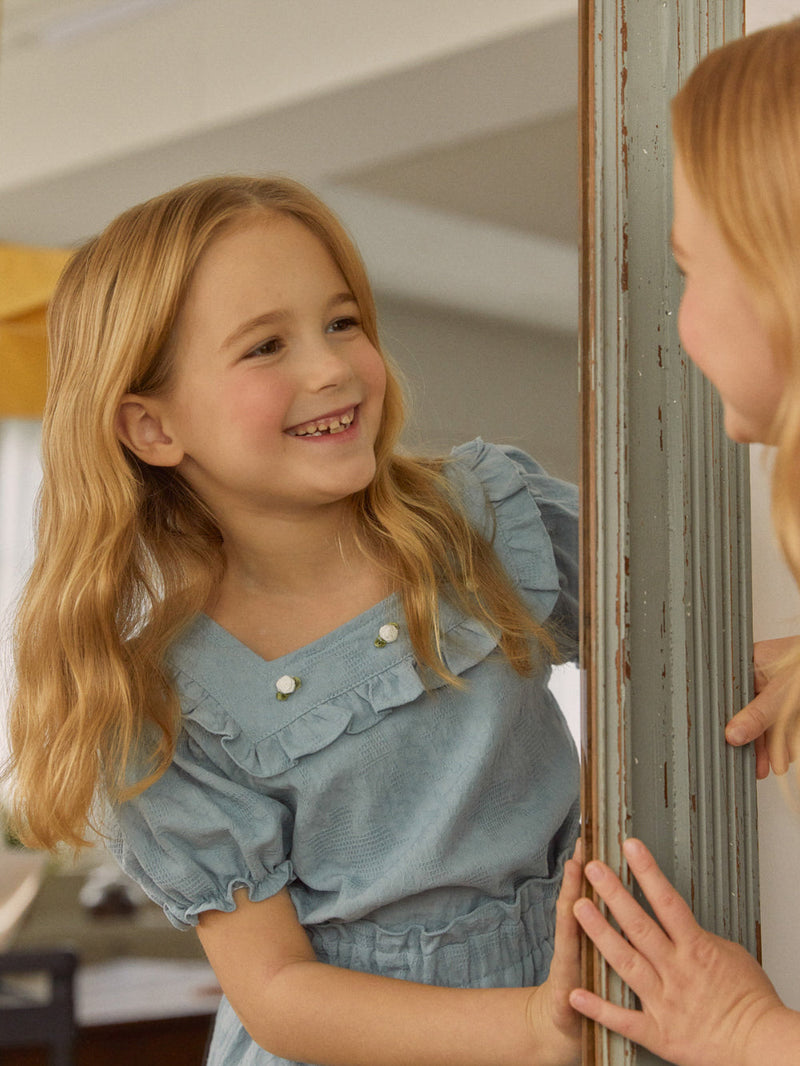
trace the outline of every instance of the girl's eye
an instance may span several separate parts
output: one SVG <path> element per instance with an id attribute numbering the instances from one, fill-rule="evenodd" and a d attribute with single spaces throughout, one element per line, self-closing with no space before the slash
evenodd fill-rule
<path id="1" fill-rule="evenodd" d="M 350 329 L 354 328 L 358 326 L 358 322 L 356 318 L 352 316 L 347 316 L 338 318 L 332 322 L 328 328 L 330 332 L 345 332 Z"/>
<path id="2" fill-rule="evenodd" d="M 279 338 L 270 338 L 249 351 L 246 355 L 245 358 L 273 355 L 278 353 L 281 347 L 281 342 Z"/>

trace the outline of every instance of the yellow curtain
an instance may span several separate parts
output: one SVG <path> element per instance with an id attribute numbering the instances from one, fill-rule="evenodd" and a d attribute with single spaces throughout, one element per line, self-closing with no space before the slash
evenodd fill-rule
<path id="1" fill-rule="evenodd" d="M 0 417 L 40 417 L 43 410 L 46 388 L 46 347 L 45 318 L 46 308 L 57 279 L 71 253 L 64 250 L 36 248 L 0 242 Z"/>

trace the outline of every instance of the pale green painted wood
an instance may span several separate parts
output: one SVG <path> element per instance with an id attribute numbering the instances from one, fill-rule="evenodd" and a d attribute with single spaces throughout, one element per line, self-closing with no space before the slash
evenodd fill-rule
<path id="1" fill-rule="evenodd" d="M 676 327 L 681 284 L 667 245 L 672 212 L 668 101 L 701 55 L 742 31 L 744 0 L 584 0 L 585 95 L 595 94 L 587 144 L 595 178 L 585 190 L 585 249 L 595 276 L 584 276 L 582 399 L 585 426 L 594 427 L 594 448 L 586 450 L 584 465 L 586 638 L 586 734 L 592 739 L 584 802 L 593 853 L 622 870 L 620 840 L 636 834 L 648 843 L 703 925 L 756 950 L 758 907 L 755 782 L 752 752 L 734 752 L 724 744 L 724 722 L 749 699 L 752 660 L 749 555 L 749 498 L 746 451 L 726 441 L 717 397 L 680 350 Z M 601 1064 L 656 1063 L 659 1059 L 601 1031 L 588 1058 Z M 614 974 L 600 966 L 597 990 L 623 1002 L 624 993 Z"/>

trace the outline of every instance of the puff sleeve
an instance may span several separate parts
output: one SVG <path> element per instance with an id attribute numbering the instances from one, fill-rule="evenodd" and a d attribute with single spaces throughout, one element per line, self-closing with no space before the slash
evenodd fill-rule
<path id="1" fill-rule="evenodd" d="M 226 772 L 185 729 L 181 731 L 175 757 L 165 774 L 141 794 L 115 808 L 110 815 L 110 848 L 121 866 L 165 912 L 172 924 L 181 929 L 196 925 L 200 913 L 206 910 L 234 911 L 233 890 L 244 886 L 254 902 L 269 898 L 290 882 L 293 876 L 289 855 L 293 821 L 291 809 L 279 799 L 248 786 L 240 774 L 233 776 Z"/>

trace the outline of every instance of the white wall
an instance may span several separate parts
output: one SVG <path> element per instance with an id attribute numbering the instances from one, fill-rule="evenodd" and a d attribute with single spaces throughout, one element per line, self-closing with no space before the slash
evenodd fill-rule
<path id="1" fill-rule="evenodd" d="M 790 809 L 777 779 L 772 775 L 758 785 L 759 848 L 760 860 L 763 961 L 765 969 L 786 1004 L 800 1011 L 800 924 L 797 919 L 798 885 L 800 881 L 800 816 Z M 800 632 L 800 596 L 780 554 L 771 529 L 769 513 L 769 450 L 755 445 L 751 450 L 751 482 L 754 636 L 756 640 L 792 635 Z"/>
<path id="2" fill-rule="evenodd" d="M 406 376 L 411 400 L 406 443 L 430 454 L 444 454 L 452 445 L 480 436 L 489 441 L 514 444 L 533 455 L 552 475 L 576 482 L 578 475 L 579 434 L 577 377 L 578 369 L 577 336 L 544 331 L 480 316 L 461 315 L 379 296 L 378 302 L 383 344 Z"/>

